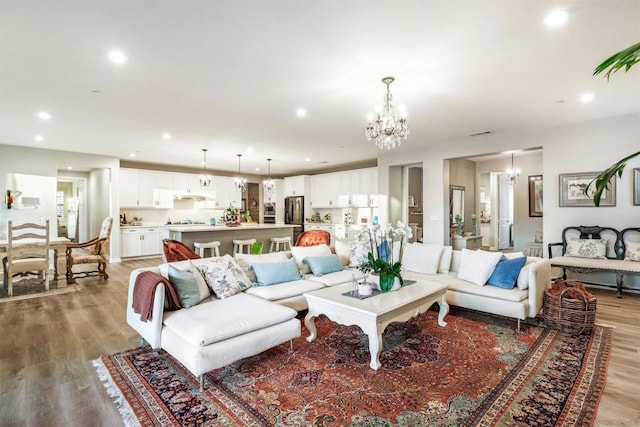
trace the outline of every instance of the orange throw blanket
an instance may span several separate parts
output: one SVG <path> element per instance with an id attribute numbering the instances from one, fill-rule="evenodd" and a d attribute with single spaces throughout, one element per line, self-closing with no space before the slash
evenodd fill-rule
<path id="1" fill-rule="evenodd" d="M 152 312 L 154 300 L 155 290 L 158 284 L 162 283 L 165 287 L 165 309 L 170 310 L 176 310 L 181 308 L 179 298 L 173 286 L 170 281 L 158 274 L 150 271 L 145 271 L 138 275 L 134 284 L 132 308 L 136 314 L 141 314 L 141 321 L 148 321 L 152 316 Z"/>

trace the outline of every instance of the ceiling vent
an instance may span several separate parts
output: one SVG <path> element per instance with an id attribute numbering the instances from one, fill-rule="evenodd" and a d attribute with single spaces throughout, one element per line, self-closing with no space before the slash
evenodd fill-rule
<path id="1" fill-rule="evenodd" d="M 489 131 L 483 131 L 481 132 L 473 133 L 468 136 L 472 137 L 484 135 L 490 134 L 493 132 Z"/>

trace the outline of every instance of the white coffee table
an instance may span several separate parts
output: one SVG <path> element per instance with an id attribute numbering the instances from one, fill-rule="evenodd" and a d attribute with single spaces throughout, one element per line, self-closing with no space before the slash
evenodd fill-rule
<path id="1" fill-rule="evenodd" d="M 446 294 L 447 286 L 439 283 L 420 280 L 415 283 L 403 287 L 398 290 L 373 296 L 365 299 L 359 299 L 341 294 L 351 290 L 351 284 L 347 284 L 325 288 L 304 294 L 308 304 L 308 313 L 305 318 L 304 323 L 310 334 L 306 339 L 310 342 L 315 341 L 317 334 L 314 319 L 319 315 L 323 314 L 333 321 L 343 325 L 358 325 L 368 337 L 371 358 L 370 367 L 376 371 L 381 365 L 379 358 L 382 349 L 382 333 L 388 325 L 394 322 L 404 322 L 426 311 L 436 301 L 439 305 L 438 324 L 443 327 L 447 325 L 444 318 L 449 311 L 449 307 L 446 301 Z"/>

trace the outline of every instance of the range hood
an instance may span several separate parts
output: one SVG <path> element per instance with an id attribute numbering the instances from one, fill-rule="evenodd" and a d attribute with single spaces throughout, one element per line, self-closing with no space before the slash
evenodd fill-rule
<path id="1" fill-rule="evenodd" d="M 208 199 L 208 198 L 204 193 L 200 193 L 184 191 L 174 191 L 173 194 L 173 198 L 176 200 L 187 200 L 204 201 Z"/>

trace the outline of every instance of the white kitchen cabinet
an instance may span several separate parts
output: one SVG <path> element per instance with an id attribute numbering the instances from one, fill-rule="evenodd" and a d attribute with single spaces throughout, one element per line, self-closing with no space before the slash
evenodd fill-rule
<path id="1" fill-rule="evenodd" d="M 212 191 L 216 183 L 215 177 L 211 177 L 212 179 L 210 185 L 205 187 L 201 186 L 199 180 L 201 176 L 197 174 L 181 173 L 174 173 L 173 178 L 172 189 L 179 194 L 203 194 Z"/>
<path id="2" fill-rule="evenodd" d="M 121 257 L 130 257 L 143 256 L 160 255 L 162 251 L 161 231 L 157 228 L 126 228 L 121 230 L 122 234 L 121 243 Z"/>
<path id="3" fill-rule="evenodd" d="M 308 196 L 310 188 L 310 177 L 307 175 L 299 175 L 301 176 L 285 177 L 284 182 L 284 197 L 295 196 Z"/>
<path id="4" fill-rule="evenodd" d="M 378 177 L 377 168 L 366 168 L 359 170 L 359 194 L 367 200 L 358 200 L 358 203 L 366 203 L 362 206 L 374 207 L 378 207 Z"/>
<path id="5" fill-rule="evenodd" d="M 242 195 L 241 191 L 235 186 L 234 179 L 231 177 L 227 177 L 215 176 L 215 200 L 212 207 L 223 209 L 227 208 L 232 204 L 236 209 L 240 209 L 241 205 Z"/>
<path id="6" fill-rule="evenodd" d="M 165 172 L 140 170 L 136 169 L 128 169 L 122 168 L 120 171 L 120 207 L 173 208 L 172 185 L 172 174 Z"/>
<path id="7" fill-rule="evenodd" d="M 340 177 L 338 173 L 329 173 L 325 174 L 315 175 L 311 177 L 311 193 L 310 206 L 313 208 L 335 208 L 339 207 L 338 198 L 339 200 L 340 184 Z"/>

